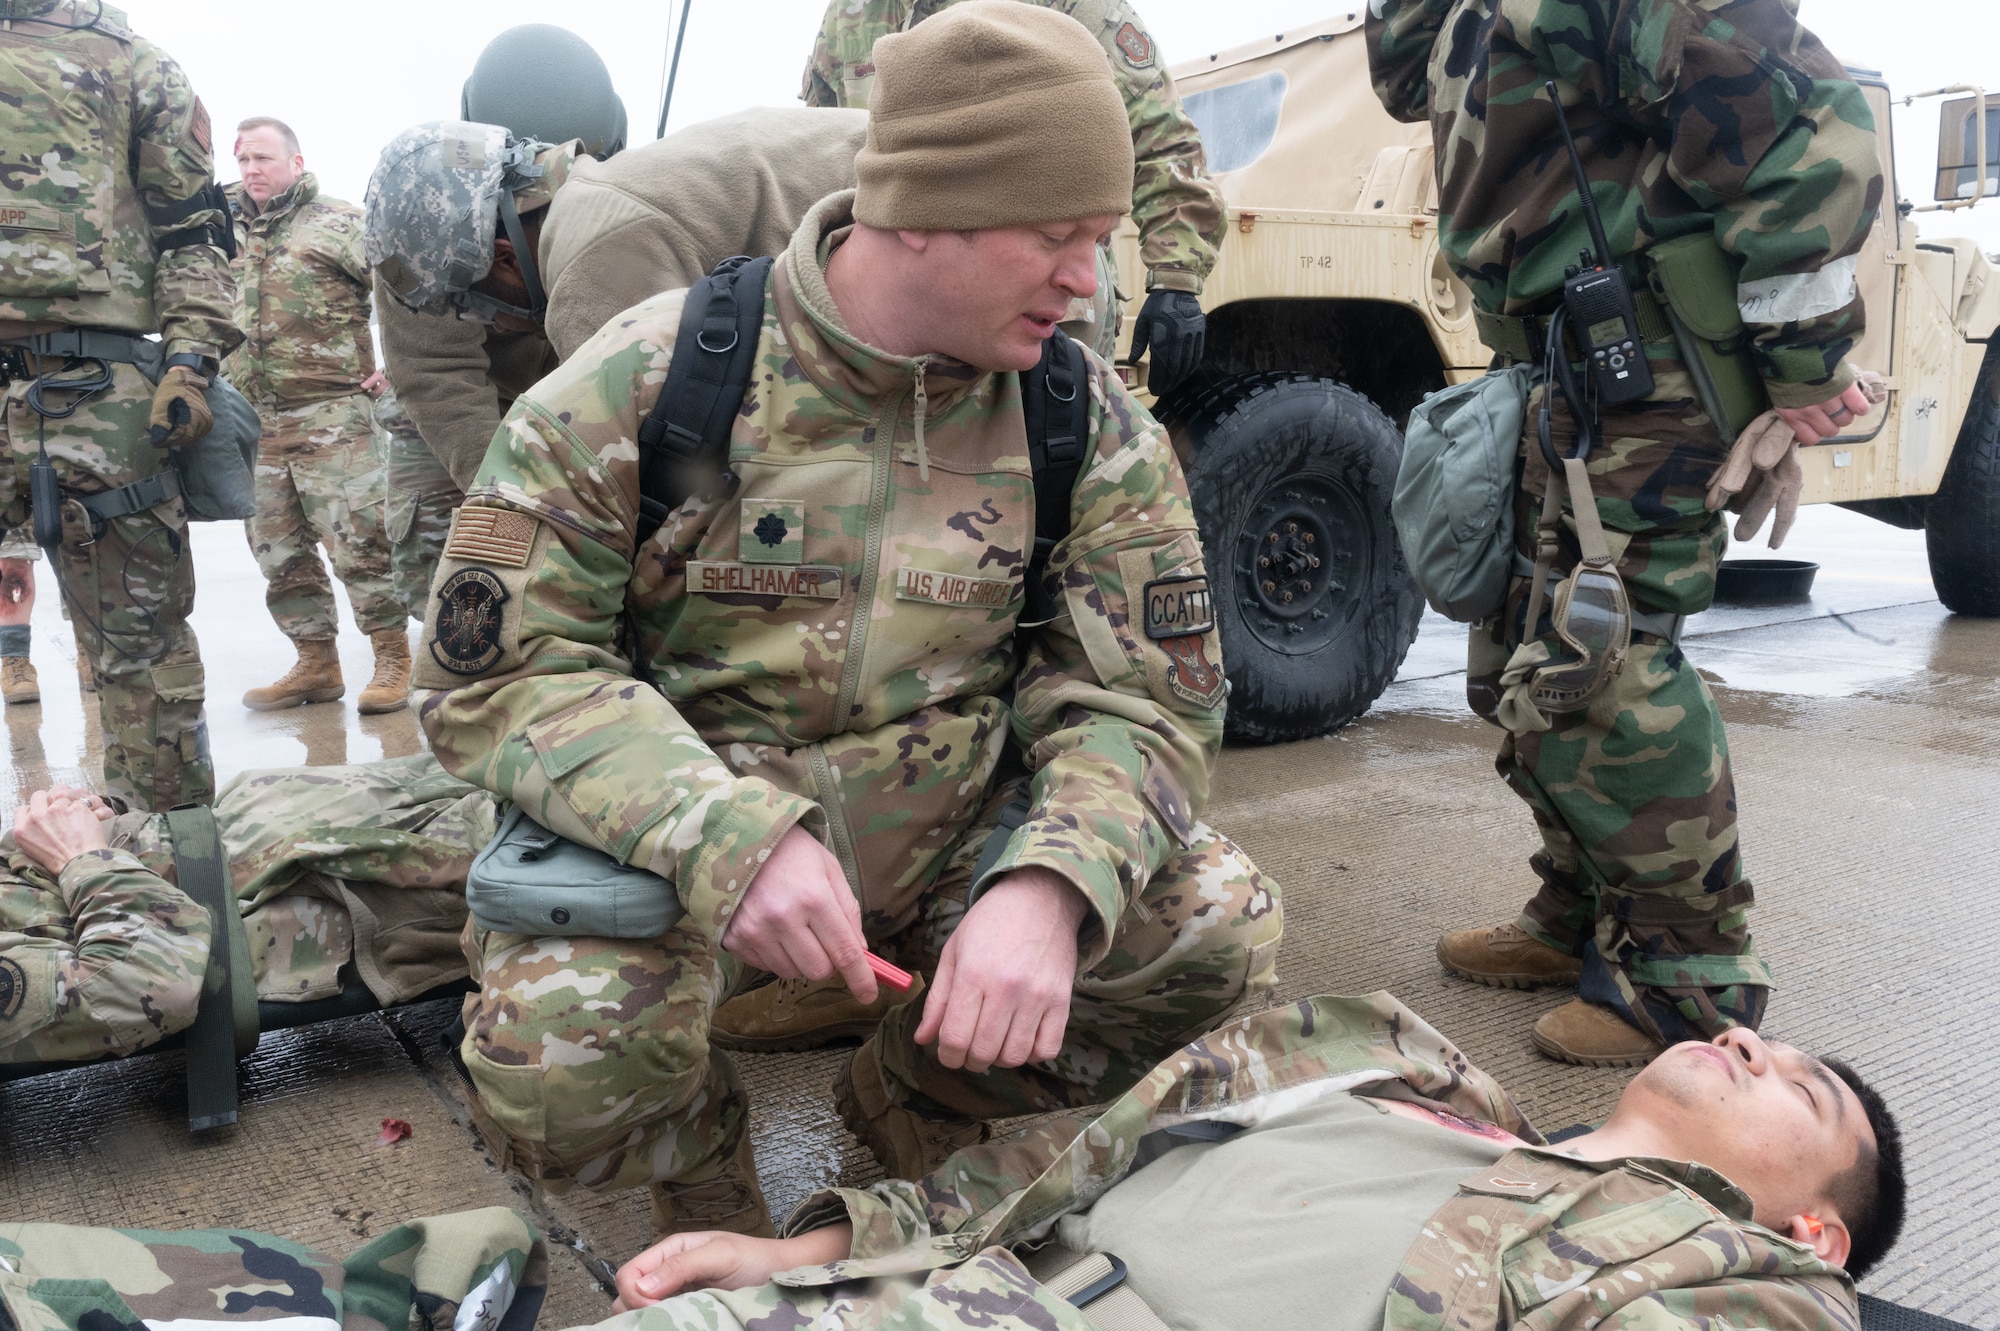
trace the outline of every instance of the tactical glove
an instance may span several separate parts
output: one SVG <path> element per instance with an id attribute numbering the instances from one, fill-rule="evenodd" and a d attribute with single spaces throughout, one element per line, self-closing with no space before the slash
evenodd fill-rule
<path id="1" fill-rule="evenodd" d="M 1788 423 L 1773 410 L 1760 414 L 1746 427 L 1709 483 L 1704 506 L 1712 513 L 1727 508 L 1740 514 L 1733 536 L 1740 542 L 1753 539 L 1767 518 L 1775 514 L 1768 547 L 1778 549 L 1794 520 L 1803 482 L 1796 437 Z"/>
<path id="2" fill-rule="evenodd" d="M 189 366 L 176 364 L 167 367 L 157 386 L 149 419 L 151 444 L 156 447 L 177 446 L 193 442 L 205 436 L 213 426 L 213 416 L 206 402 L 205 392 L 210 380 Z"/>
<path id="3" fill-rule="evenodd" d="M 1129 359 L 1135 363 L 1151 349 L 1148 386 L 1155 395 L 1164 394 L 1192 373 L 1201 362 L 1205 338 L 1205 315 L 1196 294 L 1174 290 L 1156 289 L 1148 296 L 1136 320 Z"/>

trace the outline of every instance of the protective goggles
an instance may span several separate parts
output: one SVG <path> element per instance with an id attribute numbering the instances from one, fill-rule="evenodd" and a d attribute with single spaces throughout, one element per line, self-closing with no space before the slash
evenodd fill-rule
<path id="1" fill-rule="evenodd" d="M 1581 564 L 1555 587 L 1551 612 L 1552 626 L 1565 651 L 1550 664 L 1537 668 L 1528 681 L 1528 699 L 1543 712 L 1563 713 L 1586 709 L 1621 670 L 1631 640 L 1632 624 L 1630 604 L 1621 578 L 1610 565 Z"/>

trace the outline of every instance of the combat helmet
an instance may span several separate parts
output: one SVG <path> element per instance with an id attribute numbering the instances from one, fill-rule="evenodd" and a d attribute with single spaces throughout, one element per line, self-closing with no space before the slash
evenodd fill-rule
<path id="1" fill-rule="evenodd" d="M 552 144 L 581 139 L 585 153 L 604 159 L 624 149 L 627 116 L 604 62 L 585 40 L 564 28 L 546 24 L 528 24 L 511 28 L 493 39 L 481 53 L 461 92 L 461 119 L 503 126 L 516 136 Z"/>
<path id="2" fill-rule="evenodd" d="M 531 246 L 525 240 L 514 195 L 538 184 L 545 171 L 535 158 L 550 145 L 514 137 L 499 125 L 449 120 L 426 122 L 398 134 L 383 150 L 365 192 L 365 256 L 397 301 L 413 309 L 456 308 L 488 323 L 496 312 L 541 320 L 545 301 Z M 532 298 L 530 309 L 510 305 L 469 289 L 492 269 L 497 230 L 504 224 Z"/>

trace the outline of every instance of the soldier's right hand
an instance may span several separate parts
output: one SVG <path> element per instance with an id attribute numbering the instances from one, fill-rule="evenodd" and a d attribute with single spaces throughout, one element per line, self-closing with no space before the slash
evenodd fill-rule
<path id="1" fill-rule="evenodd" d="M 213 416 L 204 396 L 209 380 L 187 365 L 172 365 L 167 368 L 157 386 L 149 419 L 151 444 L 156 447 L 172 447 L 194 442 L 207 435 L 213 425 Z"/>
<path id="2" fill-rule="evenodd" d="M 1802 408 L 1775 408 L 1776 413 L 1789 425 L 1801 445 L 1809 447 L 1843 433 L 1868 413 L 1871 403 L 1868 388 L 1858 381 L 1836 397 L 1822 403 Z"/>
<path id="3" fill-rule="evenodd" d="M 31 794 L 28 804 L 15 807 L 14 834 L 16 844 L 29 859 L 49 874 L 57 876 L 74 857 L 109 845 L 103 826 L 112 813 L 90 794 L 74 787 L 60 786 Z"/>
<path id="4" fill-rule="evenodd" d="M 741 959 L 782 978 L 824 980 L 838 972 L 853 995 L 865 1005 L 877 998 L 876 979 L 866 960 L 866 946 L 858 904 L 837 858 L 800 826 L 788 829 L 743 894 L 721 942 L 724 949 Z"/>

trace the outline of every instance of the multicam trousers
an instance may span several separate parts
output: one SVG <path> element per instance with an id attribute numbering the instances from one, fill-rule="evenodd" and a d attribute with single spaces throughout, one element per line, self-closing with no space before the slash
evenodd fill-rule
<path id="1" fill-rule="evenodd" d="M 76 503 L 66 503 L 55 567 L 76 632 L 79 652 L 87 654 L 98 677 L 106 791 L 138 810 L 164 810 L 182 802 L 213 800 L 214 779 L 204 714 L 205 676 L 195 636 L 187 621 L 194 599 L 194 575 L 182 502 L 176 498 L 137 513 L 97 523 Z M 29 525 L 29 468 L 43 439 L 66 494 L 88 494 L 111 490 L 156 474 L 168 465 L 169 454 L 147 440 L 154 385 L 132 364 L 111 362 L 111 385 L 85 398 L 60 389 L 62 358 L 45 358 L 35 368 L 53 376 L 44 399 L 53 410 L 77 404 L 69 417 L 45 419 L 27 405 L 28 379 L 8 385 L 0 418 L 0 479 L 5 524 L 21 533 Z"/>
<path id="2" fill-rule="evenodd" d="M 1668 1043 L 1761 1022 L 1771 981 L 1767 966 L 1755 953 L 1746 917 L 1754 895 L 1740 864 L 1735 798 L 1724 726 L 1708 688 L 1677 644 L 1637 632 L 1623 670 L 1587 710 L 1546 715 L 1548 729 L 1538 729 L 1503 675 L 1541 653 L 1553 657 L 1564 650 L 1544 609 L 1533 640 L 1523 647 L 1529 579 L 1515 578 L 1504 614 L 1471 629 L 1467 697 L 1477 713 L 1509 730 L 1495 764 L 1502 777 L 1531 806 L 1544 846 L 1531 863 L 1543 884 L 1518 921 L 1531 935 L 1584 961 L 1581 996 L 1612 1008 L 1641 1030 Z M 1654 359 L 1655 397 L 1604 412 L 1604 435 L 1587 464 L 1608 543 L 1636 608 L 1689 615 L 1709 606 L 1726 537 L 1722 518 L 1703 507 L 1707 480 L 1727 454 L 1678 361 Z M 1515 527 L 1521 551 L 1532 558 L 1535 522 L 1548 473 L 1535 433 L 1539 391 L 1531 404 Z M 1552 434 L 1560 452 L 1574 451 L 1574 429 L 1559 397 Z M 1572 517 L 1564 516 L 1562 571 L 1578 561 Z"/>
<path id="3" fill-rule="evenodd" d="M 362 633 L 403 628 L 407 614 L 391 588 L 387 546 L 383 531 L 384 471 L 374 443 L 371 402 L 363 393 L 292 408 L 260 411 L 264 425 L 255 474 L 257 514 L 246 523 L 251 548 L 267 581 L 266 605 L 281 630 L 294 641 L 326 641 L 337 636 L 335 601 L 316 547 L 323 543 L 346 590 Z"/>
<path id="4" fill-rule="evenodd" d="M 422 620 L 426 612 L 432 575 L 439 564 L 450 529 L 452 514 L 463 500 L 463 492 L 420 435 L 391 390 L 376 402 L 378 448 L 387 465 L 387 537 L 394 590 L 410 617 Z"/>
<path id="5" fill-rule="evenodd" d="M 725 1060 L 710 1057 L 709 1018 L 740 978 L 740 962 L 703 947 L 689 929 L 648 941 L 524 937 L 467 927 L 467 951 L 480 990 L 465 1000 L 466 1035 L 460 1050 L 474 1088 L 473 1117 L 503 1162 L 554 1187 L 624 1188 L 682 1176 L 733 1146 L 747 1110 Z M 910 1040 L 921 1015 L 922 998 L 889 1011 L 876 1036 L 892 1095 L 974 1117 L 999 1117 L 1102 1102 L 1128 1089 L 1164 1056 L 1259 999 L 1271 987 L 1283 918 L 1278 891 L 1234 844 L 1198 823 L 1194 842 L 1155 876 L 1122 921 L 1106 959 L 1077 980 L 1063 1049 L 1048 1063 L 977 1073 L 948 1070 Z M 963 835 L 909 929 L 870 946 L 928 974 L 962 916 L 979 855 L 1014 789 L 1003 785 Z"/>

